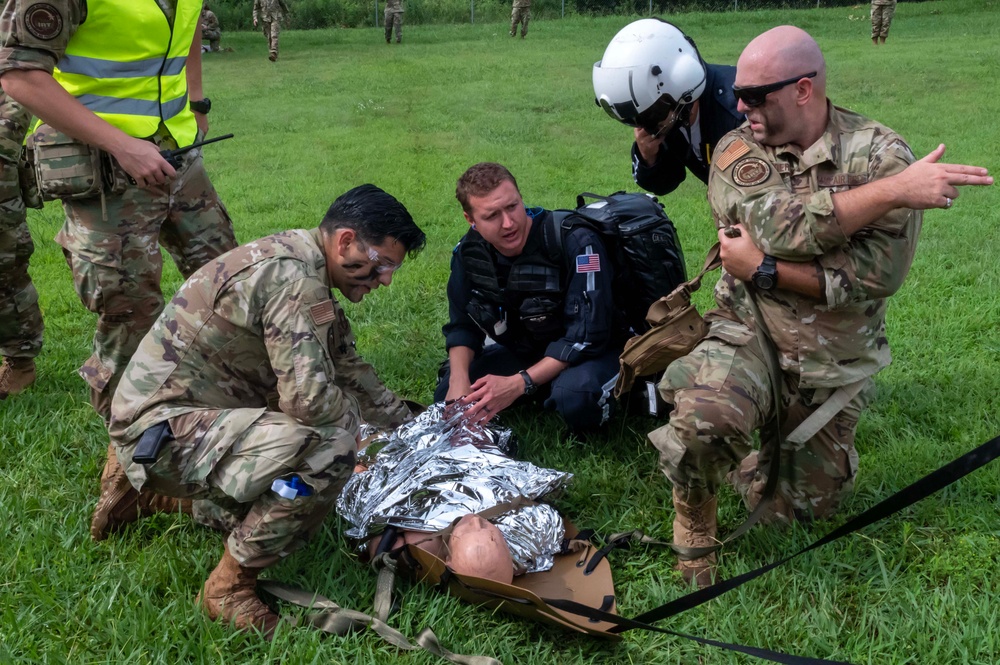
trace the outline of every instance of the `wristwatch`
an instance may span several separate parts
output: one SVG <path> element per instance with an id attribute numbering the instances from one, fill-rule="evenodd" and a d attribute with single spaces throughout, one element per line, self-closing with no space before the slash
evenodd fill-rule
<path id="1" fill-rule="evenodd" d="M 209 114 L 211 107 L 211 100 L 206 97 L 200 100 L 193 100 L 189 102 L 189 106 L 192 111 L 203 114 Z"/>
<path id="2" fill-rule="evenodd" d="M 520 370 L 519 373 L 523 379 L 525 384 L 524 395 L 533 395 L 537 391 L 538 387 L 533 381 L 529 375 L 526 370 Z"/>
<path id="3" fill-rule="evenodd" d="M 776 257 L 765 255 L 763 261 L 752 276 L 752 281 L 755 287 L 763 291 L 770 291 L 774 289 L 777 283 Z"/>

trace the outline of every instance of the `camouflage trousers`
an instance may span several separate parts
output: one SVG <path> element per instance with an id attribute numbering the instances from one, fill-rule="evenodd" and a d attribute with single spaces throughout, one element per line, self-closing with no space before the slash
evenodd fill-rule
<path id="1" fill-rule="evenodd" d="M 25 217 L 25 210 L 17 180 L 16 167 L 6 162 L 0 162 L 0 246 L 0 358 L 35 358 L 41 350 L 43 337 L 43 322 L 38 303 L 38 294 L 33 284 L 28 271 L 29 260 L 34 248 Z M 8 178 L 8 174 L 13 174 L 13 181 Z"/>
<path id="2" fill-rule="evenodd" d="M 203 40 L 209 41 L 210 51 L 215 52 L 220 51 L 221 31 L 219 30 L 204 30 L 202 36 Z"/>
<path id="3" fill-rule="evenodd" d="M 514 37 L 517 32 L 517 27 L 519 23 L 521 27 L 521 38 L 525 37 L 527 32 L 531 16 L 530 7 L 521 7 L 515 6 L 512 8 L 510 36 Z"/>
<path id="4" fill-rule="evenodd" d="M 310 427 L 280 412 L 250 409 L 200 410 L 168 419 L 175 439 L 164 446 L 156 462 L 145 466 L 131 462 L 136 442 L 114 442 L 117 455 L 134 487 L 169 496 L 193 499 L 193 518 L 202 525 L 229 532 L 229 552 L 245 567 L 266 568 L 303 546 L 318 529 L 332 508 L 355 464 L 356 441 L 350 433 L 338 427 Z M 297 475 L 311 488 L 311 495 L 287 499 L 270 490 L 273 480 Z"/>
<path id="5" fill-rule="evenodd" d="M 162 260 L 158 243 L 168 251 L 182 275 L 186 278 L 208 261 L 236 247 L 232 223 L 205 171 L 200 154 L 189 153 L 174 179 L 165 185 L 148 189 L 131 186 L 122 195 L 106 197 L 106 218 L 99 198 L 63 202 L 67 218 L 55 240 L 61 245 L 73 275 L 76 292 L 86 308 L 99 315 L 92 345 L 92 354 L 78 372 L 91 387 L 91 401 L 96 411 L 107 421 L 110 415 L 111 398 L 132 354 L 163 308 L 164 300 L 160 286 Z"/>
<path id="6" fill-rule="evenodd" d="M 268 49 L 270 54 L 278 55 L 279 46 L 280 26 L 280 22 L 276 20 L 263 20 L 262 25 L 262 31 L 268 43 Z"/>
<path id="7" fill-rule="evenodd" d="M 403 18 L 403 12 L 386 9 L 384 16 L 384 30 L 386 43 L 390 41 L 393 30 L 395 30 L 396 43 L 401 43 Z"/>
<path id="8" fill-rule="evenodd" d="M 42 346 L 43 322 L 38 303 L 38 295 L 28 272 L 29 259 L 35 249 L 26 222 L 26 212 L 19 183 L 18 165 L 22 142 L 28 129 L 30 114 L 0 90 L 0 358 L 35 358 Z"/>
<path id="9" fill-rule="evenodd" d="M 896 7 L 895 3 L 886 5 L 873 3 L 871 6 L 871 13 L 872 31 L 871 35 L 872 39 L 881 38 L 886 38 L 893 18 Z"/>
<path id="10" fill-rule="evenodd" d="M 870 383 L 811 439 L 799 446 L 786 443 L 782 450 L 774 450 L 774 409 L 770 374 L 756 335 L 743 325 L 726 321 L 715 321 L 708 336 L 690 354 L 670 364 L 658 388 L 663 399 L 675 405 L 668 424 L 649 433 L 650 440 L 660 452 L 660 467 L 688 503 L 696 504 L 713 495 L 729 473 L 752 453 L 754 432 L 760 430 L 760 450 L 748 495 L 759 497 L 766 483 L 768 466 L 774 454 L 780 455 L 780 475 L 771 517 L 783 520 L 821 518 L 831 515 L 852 489 L 859 462 L 853 441 L 859 416 L 870 400 L 875 383 Z M 786 436 L 826 401 L 835 389 L 800 389 L 796 375 L 782 373 L 782 420 L 778 425 Z"/>

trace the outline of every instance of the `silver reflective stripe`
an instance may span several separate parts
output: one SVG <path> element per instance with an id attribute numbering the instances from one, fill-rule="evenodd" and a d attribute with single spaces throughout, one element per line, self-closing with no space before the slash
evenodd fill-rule
<path id="1" fill-rule="evenodd" d="M 90 94 L 84 94 L 76 98 L 80 103 L 93 112 L 98 113 L 161 117 L 160 108 L 160 103 L 156 101 L 132 99 Z M 163 111 L 162 119 L 167 120 L 179 114 L 186 106 L 188 97 L 186 93 L 180 97 L 162 104 Z"/>
<path id="2" fill-rule="evenodd" d="M 602 394 L 597 404 L 602 408 L 602 415 L 600 425 L 604 424 L 610 419 L 612 402 L 610 398 L 612 390 L 616 384 L 620 373 L 616 373 L 611 379 L 602 386 Z"/>
<path id="3" fill-rule="evenodd" d="M 182 112 L 187 105 L 188 97 L 186 93 L 179 98 L 162 103 L 163 112 L 162 116 L 163 120 L 169 120 Z"/>
<path id="4" fill-rule="evenodd" d="M 595 273 L 592 271 L 587 273 L 587 291 L 593 291 L 595 288 Z M 593 246 L 589 244 L 586 248 L 585 253 L 589 255 L 593 254 Z"/>
<path id="5" fill-rule="evenodd" d="M 100 79 L 155 77 L 161 75 L 169 76 L 178 75 L 183 71 L 186 63 L 186 56 L 170 58 L 151 58 L 143 60 L 130 62 L 121 62 L 75 55 L 65 55 L 56 65 L 62 73 L 83 75 Z"/>
<path id="6" fill-rule="evenodd" d="M 160 105 L 158 101 L 132 99 L 90 94 L 86 94 L 75 97 L 80 103 L 93 112 L 116 114 L 160 117 Z"/>

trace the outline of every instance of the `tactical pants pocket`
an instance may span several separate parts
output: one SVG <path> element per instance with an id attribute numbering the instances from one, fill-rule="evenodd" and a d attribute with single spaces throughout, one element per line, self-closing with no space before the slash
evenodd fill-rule
<path id="1" fill-rule="evenodd" d="M 90 311 L 100 314 L 104 314 L 106 295 L 116 290 L 122 268 L 122 239 L 116 234 L 94 231 L 75 224 L 71 230 L 65 226 L 56 237 L 56 241 L 63 247 L 67 262 L 72 270 L 76 290 L 81 301 Z"/>
<path id="2" fill-rule="evenodd" d="M 668 366 L 660 383 L 658 389 L 662 398 L 669 403 L 674 403 L 674 395 L 676 391 L 695 388 L 706 391 L 719 392 L 726 387 L 735 368 L 745 362 L 743 349 L 755 340 L 754 333 L 741 324 L 727 321 L 714 321 L 706 336 L 689 354 L 678 359 Z"/>

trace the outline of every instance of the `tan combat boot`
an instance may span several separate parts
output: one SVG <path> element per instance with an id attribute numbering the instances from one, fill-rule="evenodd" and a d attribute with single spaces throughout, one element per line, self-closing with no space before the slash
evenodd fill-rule
<path id="1" fill-rule="evenodd" d="M 244 567 L 231 555 L 227 544 L 223 555 L 217 567 L 213 570 L 196 600 L 203 608 L 211 619 L 229 622 L 238 630 L 259 630 L 266 639 L 271 639 L 280 619 L 256 594 L 256 584 L 258 575 L 264 569 Z"/>
<path id="2" fill-rule="evenodd" d="M 119 530 L 124 526 L 141 518 L 160 512 L 180 512 L 191 515 L 193 503 L 188 499 L 179 499 L 155 494 L 147 491 L 139 492 L 133 488 L 118 460 L 113 445 L 109 445 L 107 461 L 101 476 L 101 493 L 92 517 L 91 530 L 92 540 L 100 542 Z"/>
<path id="3" fill-rule="evenodd" d="M 0 368 L 0 400 L 19 393 L 35 382 L 36 378 L 36 372 L 34 358 L 4 358 Z"/>
<path id="4" fill-rule="evenodd" d="M 673 524 L 673 533 L 674 545 L 679 547 L 696 548 L 708 547 L 720 544 L 716 538 L 717 528 L 717 499 L 714 495 L 698 504 L 688 503 L 682 500 L 676 487 L 673 492 L 673 500 L 676 514 Z M 700 589 L 715 583 L 717 558 L 714 552 L 702 557 L 686 559 L 680 553 L 678 563 L 675 569 L 681 572 L 686 583 L 694 582 Z"/>

